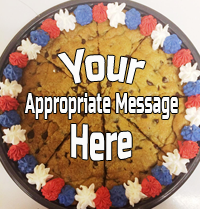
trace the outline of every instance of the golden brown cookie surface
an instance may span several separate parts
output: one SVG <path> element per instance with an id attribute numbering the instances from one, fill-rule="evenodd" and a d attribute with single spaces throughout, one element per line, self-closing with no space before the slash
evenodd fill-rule
<path id="1" fill-rule="evenodd" d="M 121 97 L 126 92 L 131 96 L 173 96 L 177 95 L 181 97 L 183 93 L 178 76 L 178 69 L 173 66 L 171 62 L 173 55 L 167 55 L 160 49 L 154 51 L 152 48 L 152 41 L 149 37 L 145 37 L 141 35 L 139 30 L 132 31 L 121 25 L 117 28 L 111 28 L 106 20 L 106 22 L 98 24 L 94 22 L 88 25 L 82 27 L 77 24 L 75 30 L 68 33 L 62 31 L 60 36 L 54 40 L 50 41 L 36 61 L 31 61 L 24 70 L 21 82 L 23 86 L 23 92 L 19 95 L 20 107 L 22 110 L 26 101 L 27 92 L 31 92 L 36 96 L 76 96 L 74 97 L 83 96 L 86 91 L 89 96 L 96 96 L 97 92 L 104 96 L 109 96 L 112 101 L 112 107 L 111 114 L 84 114 L 83 110 L 80 114 L 74 114 L 72 120 L 68 120 L 68 114 L 50 114 L 47 120 L 42 119 L 43 114 L 38 121 L 34 121 L 34 115 L 21 113 L 22 117 L 22 128 L 26 129 L 27 133 L 27 142 L 30 146 L 31 152 L 37 159 L 40 163 L 44 163 L 51 168 L 51 172 L 56 176 L 63 178 L 65 182 L 77 188 L 81 184 L 88 186 L 93 182 L 97 188 L 104 184 L 109 188 L 137 177 L 141 180 L 147 175 L 151 173 L 151 168 L 162 161 L 162 155 L 177 148 L 177 140 L 181 140 L 180 130 L 188 123 L 184 120 L 185 111 L 184 102 L 184 98 L 179 98 L 179 113 L 176 115 L 171 115 L 169 120 L 161 120 L 161 114 L 125 114 L 121 110 L 119 115 L 115 113 L 115 93 L 119 92 Z M 82 82 L 78 85 L 74 84 L 72 76 L 68 69 L 64 65 L 57 56 L 57 53 L 66 52 L 73 62 L 75 54 L 77 48 L 86 48 L 84 58 L 91 54 L 102 54 L 106 59 L 107 55 L 115 55 L 115 65 L 114 72 L 117 73 L 119 64 L 120 56 L 126 56 L 142 60 L 146 60 L 146 65 L 143 70 L 137 69 L 133 83 L 129 84 L 116 82 L 111 82 L 106 78 L 100 82 L 92 82 L 88 81 L 85 71 L 84 63 L 82 64 L 81 73 Z M 81 159 L 81 147 L 78 147 L 78 158 L 74 159 L 70 157 L 70 126 L 71 122 L 77 124 L 78 130 L 78 135 L 81 136 L 82 124 L 89 124 L 89 134 L 98 131 L 103 133 L 110 132 L 130 131 L 133 137 L 132 157 L 125 160 L 119 160 L 117 153 L 117 142 L 112 142 L 112 161 L 106 161 L 94 162 L 90 159 L 86 161 Z M 97 72 L 97 66 L 95 66 L 94 73 Z"/>

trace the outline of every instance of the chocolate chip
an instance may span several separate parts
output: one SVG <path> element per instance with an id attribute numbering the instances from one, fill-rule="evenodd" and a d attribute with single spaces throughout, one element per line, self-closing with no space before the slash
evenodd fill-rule
<path id="1" fill-rule="evenodd" d="M 108 81 L 107 81 L 106 85 L 108 86 L 106 87 L 112 87 L 112 82 Z"/>
<path id="2" fill-rule="evenodd" d="M 63 141 L 65 141 L 69 140 L 70 137 L 68 136 L 69 137 L 65 137 Z"/>
<path id="3" fill-rule="evenodd" d="M 97 85 L 98 93 L 101 93 L 101 87 L 99 82 Z"/>
<path id="4" fill-rule="evenodd" d="M 88 84 L 90 84 L 92 82 L 87 79 L 86 82 Z"/>
<path id="5" fill-rule="evenodd" d="M 76 94 L 78 90 L 78 86 L 74 86 L 76 87 L 71 87 L 72 91 L 73 90 Z"/>
<path id="6" fill-rule="evenodd" d="M 42 135 L 42 139 L 45 140 L 47 139 L 48 135 L 48 131 L 46 130 Z"/>
<path id="7" fill-rule="evenodd" d="M 86 114 L 85 114 L 83 110 L 80 114 L 83 118 Z"/>
<path id="8" fill-rule="evenodd" d="M 132 94 L 133 94 L 133 90 L 130 90 L 129 93 Z"/>
<path id="9" fill-rule="evenodd" d="M 39 81 L 37 84 L 38 87 L 41 87 L 41 85 Z"/>
<path id="10" fill-rule="evenodd" d="M 168 81 L 169 80 L 165 77 L 163 77 L 162 80 L 163 83 L 167 83 Z"/>
<path id="11" fill-rule="evenodd" d="M 68 152 L 65 152 L 65 158 L 67 158 Z"/>
<path id="12" fill-rule="evenodd" d="M 32 131 L 29 131 L 27 135 L 28 139 L 30 139 L 34 138 L 34 130 L 30 130 Z"/>
<path id="13" fill-rule="evenodd" d="M 147 116 L 144 112 L 141 116 L 141 118 L 147 118 Z"/>
<path id="14" fill-rule="evenodd" d="M 39 147 L 37 150 L 36 148 L 35 154 L 38 154 L 40 150 Z"/>
<path id="15" fill-rule="evenodd" d="M 52 55 L 52 59 L 56 59 L 57 57 L 57 55 Z"/>
<path id="16" fill-rule="evenodd" d="M 159 123 L 159 119 L 154 119 L 154 122 L 158 124 Z"/>
<path id="17" fill-rule="evenodd" d="M 116 126 L 119 131 L 121 131 L 120 127 L 118 125 Z"/>
<path id="18" fill-rule="evenodd" d="M 49 57 L 49 53 L 47 52 L 45 52 L 45 58 Z"/>
<path id="19" fill-rule="evenodd" d="M 71 162 L 68 158 L 69 162 L 69 164 L 70 166 Z M 70 181 L 71 181 L 71 180 L 70 179 Z"/>
<path id="20" fill-rule="evenodd" d="M 172 57 L 171 57 L 166 60 L 168 60 L 168 64 L 171 65 L 172 63 Z"/>
<path id="21" fill-rule="evenodd" d="M 61 49 L 57 49 L 56 52 L 58 53 L 60 50 Z"/>
<path id="22" fill-rule="evenodd" d="M 131 177 L 133 174 L 132 170 L 130 173 Z"/>
<path id="23" fill-rule="evenodd" d="M 93 161 L 93 165 L 96 166 L 98 166 L 98 162 L 97 161 Z"/>
<path id="24" fill-rule="evenodd" d="M 57 72 L 61 72 L 63 70 L 61 68 L 57 67 L 55 67 L 56 71 Z"/>
<path id="25" fill-rule="evenodd" d="M 56 159 L 59 159 L 58 154 L 57 156 L 57 152 L 55 155 Z"/>
<path id="26" fill-rule="evenodd" d="M 160 90 L 160 86 L 158 86 L 158 92 Z"/>
<path id="27" fill-rule="evenodd" d="M 159 149 L 158 145 L 154 144 L 154 148 L 158 149 L 159 151 Z"/>
<path id="28" fill-rule="evenodd" d="M 86 42 L 86 40 L 84 39 L 82 39 L 82 44 L 85 44 Z"/>
<path id="29" fill-rule="evenodd" d="M 166 59 L 169 61 L 173 61 L 171 60 L 174 58 L 170 57 Z"/>
<path id="30" fill-rule="evenodd" d="M 183 98 L 185 96 L 180 95 L 177 91 L 175 95 L 175 96 L 179 98 Z"/>
<path id="31" fill-rule="evenodd" d="M 137 146 L 136 145 L 135 150 L 143 149 L 139 146 Z"/>
<path id="32" fill-rule="evenodd" d="M 114 120 L 114 123 L 118 123 L 119 121 L 119 119 L 118 118 Z"/>
<path id="33" fill-rule="evenodd" d="M 147 80 L 148 81 L 146 81 L 149 86 L 152 86 L 155 85 L 151 82 Z"/>
<path id="34" fill-rule="evenodd" d="M 126 119 L 130 122 L 132 121 L 128 118 Z"/>

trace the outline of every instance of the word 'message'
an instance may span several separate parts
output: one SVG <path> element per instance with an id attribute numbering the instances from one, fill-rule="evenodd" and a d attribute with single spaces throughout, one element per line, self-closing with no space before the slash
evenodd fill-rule
<path id="1" fill-rule="evenodd" d="M 136 97 L 132 96 L 128 97 L 128 93 L 126 91 L 123 95 L 121 99 L 120 94 L 119 92 L 115 93 L 115 112 L 118 114 L 120 112 L 120 108 L 126 115 L 127 113 L 134 114 L 144 114 L 142 113 L 149 114 L 153 114 L 151 113 L 157 114 L 161 114 L 162 112 L 161 119 L 164 120 L 168 120 L 170 117 L 170 113 L 174 114 L 178 114 L 179 110 L 178 109 L 179 105 L 179 101 L 178 97 L 174 96 L 171 97 L 167 96 L 160 97 L 158 96 L 148 96 L 144 97 L 140 96 Z"/>

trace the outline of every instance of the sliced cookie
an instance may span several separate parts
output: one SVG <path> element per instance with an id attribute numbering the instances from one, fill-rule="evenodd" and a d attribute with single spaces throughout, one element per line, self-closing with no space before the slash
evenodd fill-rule
<path id="1" fill-rule="evenodd" d="M 92 23 L 84 26 L 79 26 L 81 25 L 77 24 L 75 30 L 68 32 L 69 33 L 64 32 L 54 41 L 48 51 L 48 57 L 45 58 L 49 60 L 49 61 L 53 63 L 58 67 L 62 69 L 68 76 L 72 77 L 71 73 L 59 58 L 57 55 L 59 53 L 65 52 L 73 62 L 75 57 L 76 51 L 77 49 L 81 49 L 84 48 L 85 50 L 83 62 L 85 58 L 86 57 L 91 54 L 98 54 L 97 24 L 97 23 L 93 21 Z"/>
<path id="2" fill-rule="evenodd" d="M 131 148 L 132 153 L 132 157 L 124 160 L 119 160 L 117 152 L 117 141 L 112 141 L 112 161 L 105 161 L 106 177 L 106 187 L 110 189 L 116 185 L 122 184 L 128 180 L 134 181 L 134 177 L 138 177 L 141 181 L 144 176 L 150 172 L 151 168 L 157 164 L 158 159 L 157 155 L 158 151 L 154 146 L 154 144 L 145 137 L 134 125 L 129 122 L 119 114 L 115 114 L 113 110 L 110 115 L 104 114 L 105 122 L 105 129 L 106 133 L 109 132 L 114 133 L 112 132 L 130 131 L 132 135 L 133 145 L 132 150 Z"/>
<path id="3" fill-rule="evenodd" d="M 51 173 L 64 179 L 66 183 L 76 188 L 82 185 L 88 186 L 92 183 L 94 183 L 96 188 L 97 188 L 103 185 L 104 175 L 104 161 L 92 161 L 88 155 L 88 160 L 82 160 L 82 147 L 77 145 L 77 158 L 75 159 L 70 157 L 71 153 L 70 147 L 71 139 L 69 135 L 64 142 L 54 154 L 47 164 L 50 169 L 51 169 Z M 98 131 L 103 132 L 102 115 L 99 114 L 94 116 L 95 115 L 88 114 L 77 126 L 77 136 L 82 138 L 82 124 L 89 124 L 89 136 L 93 131 Z M 88 149 L 90 147 L 88 143 Z"/>

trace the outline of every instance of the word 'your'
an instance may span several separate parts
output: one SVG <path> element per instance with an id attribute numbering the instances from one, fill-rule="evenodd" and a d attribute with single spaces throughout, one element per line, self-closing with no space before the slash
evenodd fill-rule
<path id="1" fill-rule="evenodd" d="M 121 56 L 120 58 L 119 65 L 119 69 L 118 73 L 114 73 L 115 65 L 115 56 L 113 55 L 108 55 L 107 58 L 107 77 L 110 82 L 114 82 L 117 81 L 124 84 L 125 76 L 127 73 L 126 82 L 128 84 L 132 84 L 134 79 L 135 73 L 137 68 L 142 69 L 144 69 L 146 62 L 147 61 L 142 60 L 138 61 L 137 59 L 133 58 L 130 59 L 130 63 L 129 66 L 128 71 L 126 74 L 126 69 L 128 65 L 128 57 Z M 88 55 L 85 59 L 85 68 L 87 79 L 91 82 L 99 82 L 103 80 L 105 76 L 105 59 L 102 55 L 98 54 L 99 55 Z M 72 75 L 74 80 L 74 83 L 77 84 L 81 83 L 80 71 L 83 60 L 85 49 L 77 49 L 75 55 L 74 64 L 71 60 L 68 55 L 64 52 L 57 54 L 60 59 L 68 69 Z M 98 68 L 98 72 L 94 74 L 93 71 L 93 63 L 97 63 Z"/>

